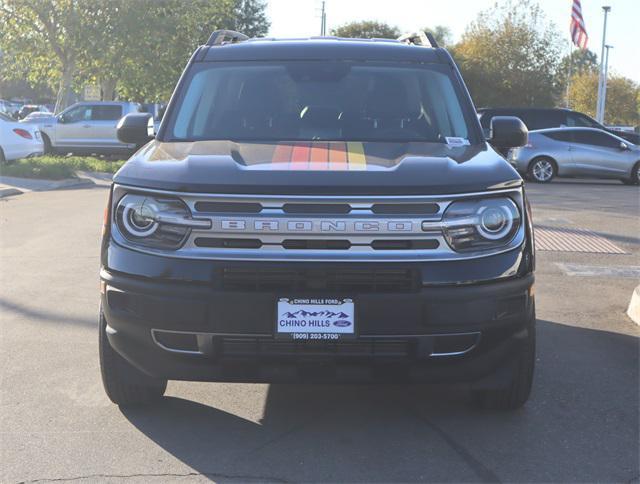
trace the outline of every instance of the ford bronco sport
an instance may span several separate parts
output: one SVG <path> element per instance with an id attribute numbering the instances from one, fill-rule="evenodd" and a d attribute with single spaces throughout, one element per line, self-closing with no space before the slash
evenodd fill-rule
<path id="1" fill-rule="evenodd" d="M 395 40 L 323 38 L 283 40 L 251 39 L 232 31 L 217 31 L 192 56 L 176 88 L 155 138 L 148 114 L 131 114 L 119 121 L 118 134 L 123 143 L 148 142 L 116 173 L 105 215 L 101 267 L 100 360 L 105 391 L 113 402 L 123 405 L 149 402 L 162 396 L 168 379 L 237 382 L 365 382 L 370 381 L 463 382 L 470 386 L 475 401 L 488 408 L 519 408 L 529 397 L 535 360 L 534 253 L 531 218 L 521 177 L 494 149 L 525 145 L 528 131 L 518 118 L 494 117 L 490 145 L 483 135 L 470 96 L 450 55 L 422 33 Z"/>

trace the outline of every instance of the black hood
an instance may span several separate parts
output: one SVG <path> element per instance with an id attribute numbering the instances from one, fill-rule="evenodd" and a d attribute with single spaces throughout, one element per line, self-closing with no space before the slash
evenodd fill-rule
<path id="1" fill-rule="evenodd" d="M 166 142 L 153 141 L 136 153 L 115 175 L 114 182 L 137 187 L 187 192 L 252 194 L 345 195 L 404 195 L 465 193 L 520 186 L 522 181 L 517 172 L 487 144 L 468 146 L 455 146 L 441 143 L 355 142 L 295 142 L 265 143 L 220 141 Z"/>

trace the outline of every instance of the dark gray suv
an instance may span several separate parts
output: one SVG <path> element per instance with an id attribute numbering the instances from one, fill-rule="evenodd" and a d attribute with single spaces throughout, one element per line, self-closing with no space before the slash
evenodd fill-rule
<path id="1" fill-rule="evenodd" d="M 100 359 L 105 390 L 113 402 L 123 405 L 148 402 L 163 396 L 168 379 L 247 382 L 458 382 L 470 385 L 478 404 L 505 410 L 522 406 L 530 395 L 535 359 L 534 254 L 531 217 L 521 176 L 486 141 L 460 74 L 448 52 L 434 44 L 423 45 L 423 34 L 400 41 L 328 38 L 287 40 L 249 39 L 237 32 L 219 31 L 193 54 L 180 80 L 156 135 L 148 114 L 133 114 L 121 119 L 117 133 L 124 143 L 147 143 L 116 173 L 106 211 L 101 263 Z M 492 144 L 503 149 L 526 144 L 527 130 L 519 119 L 504 117 L 492 120 Z"/>

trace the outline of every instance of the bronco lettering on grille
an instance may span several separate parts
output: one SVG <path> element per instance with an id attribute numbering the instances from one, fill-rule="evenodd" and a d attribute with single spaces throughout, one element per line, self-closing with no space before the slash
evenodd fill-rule
<path id="1" fill-rule="evenodd" d="M 220 221 L 220 228 L 225 231 L 242 232 L 296 232 L 311 233 L 352 232 L 356 233 L 379 232 L 410 232 L 414 230 L 414 222 L 406 220 L 374 221 L 353 221 L 320 219 L 314 220 L 302 219 L 256 220 L 252 223 L 242 219 L 224 219 Z"/>

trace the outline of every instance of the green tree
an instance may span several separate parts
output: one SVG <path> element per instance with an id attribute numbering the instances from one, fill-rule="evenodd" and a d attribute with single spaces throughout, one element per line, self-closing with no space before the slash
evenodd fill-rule
<path id="1" fill-rule="evenodd" d="M 477 106 L 553 106 L 556 98 L 557 86 L 555 81 L 560 49 L 559 35 L 553 25 L 547 22 L 539 6 L 529 0 L 524 0 L 516 3 L 507 1 L 496 4 L 495 8 L 481 13 L 478 17 L 467 29 L 461 41 L 453 47 L 452 52 L 460 68 L 474 100 Z"/>
<path id="2" fill-rule="evenodd" d="M 100 86 L 102 94 L 102 100 L 112 100 L 116 98 L 116 88 L 127 72 L 126 61 L 132 59 L 137 59 L 140 54 L 140 45 L 139 38 L 141 34 L 149 34 L 141 24 L 152 3 L 147 0 L 93 0 L 92 5 L 84 4 L 80 6 L 84 27 L 92 33 L 85 36 L 85 44 L 79 55 L 78 78 L 78 83 L 92 83 Z"/>
<path id="3" fill-rule="evenodd" d="M 235 0 L 234 11 L 234 17 L 233 22 L 230 28 L 241 32 L 250 37 L 257 37 L 266 35 L 269 29 L 270 23 L 267 18 L 266 13 L 266 2 L 262 0 Z"/>
<path id="4" fill-rule="evenodd" d="M 213 30 L 234 27 L 236 0 L 165 0 L 159 1 L 147 0 L 148 4 L 136 21 L 140 25 L 135 30 L 135 51 L 126 56 L 121 67 L 122 71 L 119 75 L 118 92 L 122 97 L 134 100 L 167 101 L 186 63 L 197 46 L 205 43 Z"/>
<path id="5" fill-rule="evenodd" d="M 374 38 L 390 38 L 394 39 L 400 36 L 400 32 L 397 27 L 388 25 L 386 23 L 374 21 L 361 21 L 348 23 L 331 30 L 331 35 L 348 38 L 361 38 L 365 39 Z"/>
<path id="6" fill-rule="evenodd" d="M 104 99 L 111 99 L 116 95 L 123 98 L 141 101 L 156 101 L 167 100 L 185 64 L 196 47 L 206 42 L 212 31 L 220 28 L 241 30 L 251 36 L 262 35 L 267 32 L 269 25 L 265 13 L 264 0 L 0 0 L 0 51 L 4 53 L 0 61 L 0 79 L 27 79 L 32 85 L 39 82 L 56 83 L 59 91 L 57 109 L 61 109 L 68 104 L 72 86 L 79 88 L 86 82 L 100 84 Z"/>
<path id="7" fill-rule="evenodd" d="M 580 49 L 572 51 L 570 55 L 565 55 L 560 62 L 557 70 L 556 79 L 558 93 L 562 97 L 566 96 L 567 83 L 569 76 L 573 77 L 575 75 L 587 72 L 598 72 L 598 64 L 597 55 L 593 52 L 589 50 L 583 50 Z"/>
<path id="8" fill-rule="evenodd" d="M 612 76 L 608 78 L 605 111 L 605 123 L 615 125 L 637 125 L 640 121 L 640 116 L 638 106 L 638 101 L 640 94 L 640 86 L 630 79 L 620 76 Z M 571 108 L 591 116 L 595 116 L 598 86 L 598 72 L 586 71 L 572 77 L 570 88 Z"/>
<path id="9" fill-rule="evenodd" d="M 4 70 L 0 74 L 4 80 L 25 78 L 32 83 L 47 81 L 57 86 L 56 110 L 60 110 L 69 103 L 72 90 L 72 84 L 77 71 L 77 64 L 83 41 L 83 25 L 78 6 L 86 0 L 0 0 L 0 49 L 3 53 Z"/>
<path id="10" fill-rule="evenodd" d="M 449 27 L 441 25 L 438 25 L 432 28 L 428 27 L 422 29 L 426 32 L 432 33 L 434 37 L 439 46 L 444 47 L 452 44 L 452 33 Z"/>

